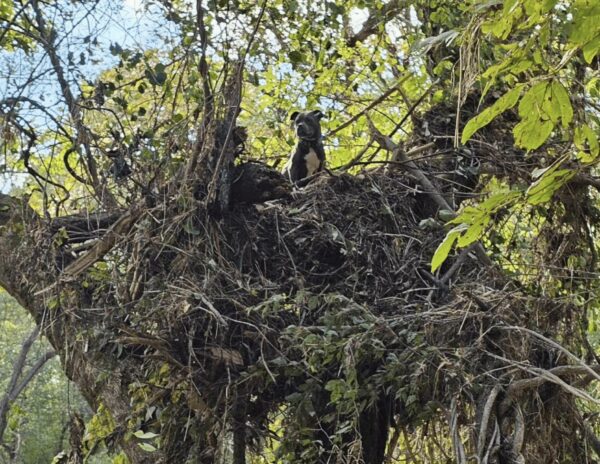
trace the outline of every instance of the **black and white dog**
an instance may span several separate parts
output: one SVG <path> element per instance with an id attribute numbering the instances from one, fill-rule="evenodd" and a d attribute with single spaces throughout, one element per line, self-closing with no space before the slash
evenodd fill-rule
<path id="1" fill-rule="evenodd" d="M 324 148 L 322 142 L 320 120 L 325 116 L 321 111 L 317 110 L 309 112 L 295 112 L 291 114 L 291 119 L 294 123 L 295 130 L 299 140 L 293 153 L 284 168 L 283 172 L 290 180 L 293 183 L 310 176 L 324 169 L 325 155 Z"/>

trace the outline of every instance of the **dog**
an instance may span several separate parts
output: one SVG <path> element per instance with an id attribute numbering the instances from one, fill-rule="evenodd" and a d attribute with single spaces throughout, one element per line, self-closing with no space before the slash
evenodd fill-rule
<path id="1" fill-rule="evenodd" d="M 325 157 L 325 153 L 322 141 L 320 122 L 324 115 L 321 111 L 316 110 L 309 112 L 293 112 L 290 119 L 294 124 L 296 134 L 299 139 L 295 149 L 284 168 L 283 173 L 294 184 L 304 178 L 311 176 L 324 169 Z"/>

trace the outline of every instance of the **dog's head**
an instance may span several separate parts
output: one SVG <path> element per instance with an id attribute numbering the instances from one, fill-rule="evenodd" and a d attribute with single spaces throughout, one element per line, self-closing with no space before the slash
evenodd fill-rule
<path id="1" fill-rule="evenodd" d="M 319 110 L 309 112 L 293 112 L 291 115 L 291 119 L 294 123 L 295 130 L 298 137 L 305 140 L 319 140 L 321 137 L 321 132 L 320 121 L 325 115 Z"/>

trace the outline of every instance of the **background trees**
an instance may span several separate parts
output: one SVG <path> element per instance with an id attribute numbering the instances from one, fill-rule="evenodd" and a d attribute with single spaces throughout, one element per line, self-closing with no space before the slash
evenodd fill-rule
<path id="1" fill-rule="evenodd" d="M 597 339 L 597 197 L 599 8 L 593 0 L 479 2 L 396 1 L 378 2 L 150 2 L 126 6 L 108 1 L 57 3 L 0 1 L 4 73 L 0 100 L 4 186 L 0 199 L 0 282 L 33 316 L 96 415 L 87 429 L 96 430 L 71 449 L 71 459 L 80 459 L 101 442 L 120 445 L 131 461 L 206 462 L 258 459 L 280 462 L 324 462 L 330 458 L 377 463 L 394 458 L 417 462 L 465 461 L 471 454 L 489 462 L 581 462 L 597 450 Z M 328 112 L 325 130 L 329 166 L 337 178 L 324 177 L 298 195 L 265 165 L 280 168 L 295 141 L 287 125 L 290 111 L 303 107 Z M 277 442 L 269 453 L 262 451 L 270 438 Z"/>

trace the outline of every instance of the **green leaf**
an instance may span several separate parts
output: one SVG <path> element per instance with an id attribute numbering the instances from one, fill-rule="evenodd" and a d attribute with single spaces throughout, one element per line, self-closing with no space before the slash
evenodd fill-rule
<path id="1" fill-rule="evenodd" d="M 464 224 L 471 225 L 483 221 L 484 217 L 489 216 L 494 213 L 500 208 L 505 206 L 510 203 L 510 202 L 521 194 L 518 192 L 502 191 L 489 196 L 486 200 L 475 207 L 473 206 L 468 206 L 462 209 L 462 210 L 458 216 L 449 222 L 449 224 Z"/>
<path id="2" fill-rule="evenodd" d="M 600 146 L 595 132 L 587 125 L 585 125 L 576 128 L 574 134 L 574 144 L 581 151 L 576 155 L 583 163 L 589 163 L 595 160 L 600 153 Z"/>
<path id="3" fill-rule="evenodd" d="M 337 402 L 344 397 L 345 394 L 347 394 L 349 387 L 345 381 L 341 379 L 335 379 L 327 382 L 325 386 L 325 389 L 330 392 L 330 401 L 333 403 Z"/>
<path id="4" fill-rule="evenodd" d="M 592 98 L 600 98 L 600 78 L 596 77 L 594 77 L 587 82 L 585 86 L 585 90 L 589 93 Z"/>
<path id="5" fill-rule="evenodd" d="M 304 56 L 300 51 L 294 50 L 290 52 L 289 51 L 288 56 L 292 65 L 296 65 L 303 62 L 304 60 Z"/>
<path id="6" fill-rule="evenodd" d="M 572 8 L 573 20 L 570 26 L 569 42 L 578 47 L 583 47 L 594 39 L 600 31 L 600 4 L 596 1 L 587 0 L 583 1 L 575 1 Z"/>
<path id="7" fill-rule="evenodd" d="M 466 143 L 476 131 L 488 124 L 499 115 L 505 111 L 515 106 L 520 96 L 523 85 L 519 84 L 501 97 L 491 106 L 487 108 L 478 115 L 470 120 L 464 128 L 461 141 L 462 145 Z"/>
<path id="8" fill-rule="evenodd" d="M 119 43 L 115 42 L 110 44 L 109 49 L 110 53 L 114 56 L 116 56 L 122 53 L 124 51 L 123 50 Z"/>
<path id="9" fill-rule="evenodd" d="M 152 69 L 147 67 L 145 71 L 145 76 L 151 84 L 156 85 L 162 86 L 166 82 L 167 76 L 166 71 L 166 67 L 163 63 L 159 63 Z"/>
<path id="10" fill-rule="evenodd" d="M 513 23 L 510 17 L 502 17 L 492 25 L 492 33 L 498 38 L 502 39 L 506 39 L 510 33 L 512 29 Z"/>
<path id="11" fill-rule="evenodd" d="M 542 121 L 537 119 L 529 118 L 523 120 L 516 125 L 513 130 L 516 145 L 527 150 L 534 150 L 541 146 L 549 137 L 555 125 L 550 120 Z"/>
<path id="12" fill-rule="evenodd" d="M 134 432 L 133 435 L 141 439 L 151 439 L 159 436 L 160 435 L 152 432 L 144 432 L 141 430 L 137 430 L 139 431 Z"/>
<path id="13" fill-rule="evenodd" d="M 444 239 L 437 248 L 432 258 L 431 265 L 431 273 L 435 272 L 443 263 L 447 258 L 454 244 L 462 232 L 462 231 L 466 229 L 465 225 L 460 225 L 450 230 Z"/>
<path id="14" fill-rule="evenodd" d="M 567 169 L 558 169 L 559 165 L 558 163 L 546 171 L 530 186 L 526 193 L 528 203 L 532 205 L 536 205 L 544 203 L 550 200 L 556 191 L 572 178 L 575 173 L 574 171 Z"/>
<path id="15" fill-rule="evenodd" d="M 464 248 L 482 237 L 485 231 L 487 226 L 492 219 L 492 215 L 502 208 L 508 205 L 522 195 L 519 191 L 502 191 L 492 195 L 477 206 L 468 206 L 463 209 L 457 217 L 447 223 L 452 224 L 460 224 L 449 232 L 457 231 L 462 234 L 458 238 L 456 244 L 457 248 Z M 440 259 L 449 252 L 439 246 L 435 253 L 440 253 Z M 449 239 L 450 232 L 446 238 Z"/>
<path id="16" fill-rule="evenodd" d="M 152 445 L 148 443 L 138 443 L 138 446 L 145 451 L 149 452 L 153 452 L 157 450 L 157 448 Z"/>
<path id="17" fill-rule="evenodd" d="M 561 121 L 564 128 L 573 120 L 573 110 L 567 90 L 558 80 L 550 82 L 540 82 L 531 87 L 521 100 L 519 107 L 519 114 L 522 119 L 513 129 L 516 145 L 529 150 L 537 149 L 547 140 L 557 123 Z"/>
<path id="18" fill-rule="evenodd" d="M 599 35 L 584 45 L 582 49 L 583 55 L 586 62 L 590 65 L 594 58 L 600 51 L 600 35 Z"/>
<path id="19" fill-rule="evenodd" d="M 541 82 L 532 86 L 524 95 L 519 105 L 519 115 L 523 118 L 530 117 L 534 111 L 537 115 L 542 108 L 547 92 L 549 82 Z"/>
<path id="20" fill-rule="evenodd" d="M 524 3 L 525 10 L 528 15 L 536 15 L 545 14 L 552 10 L 556 4 L 558 0 L 526 0 Z"/>
<path id="21" fill-rule="evenodd" d="M 558 81 L 553 81 L 551 87 L 551 99 L 553 107 L 557 107 L 559 112 L 563 127 L 567 127 L 573 118 L 573 110 L 568 93 L 564 86 Z"/>
<path id="22" fill-rule="evenodd" d="M 491 218 L 488 215 L 483 221 L 473 224 L 457 239 L 456 247 L 463 248 L 478 240 L 483 234 L 485 226 L 488 224 Z"/>
<path id="23" fill-rule="evenodd" d="M 463 208 L 458 216 L 448 222 L 448 224 L 472 224 L 478 220 L 481 214 L 481 210 L 479 208 L 472 206 L 467 206 Z"/>

